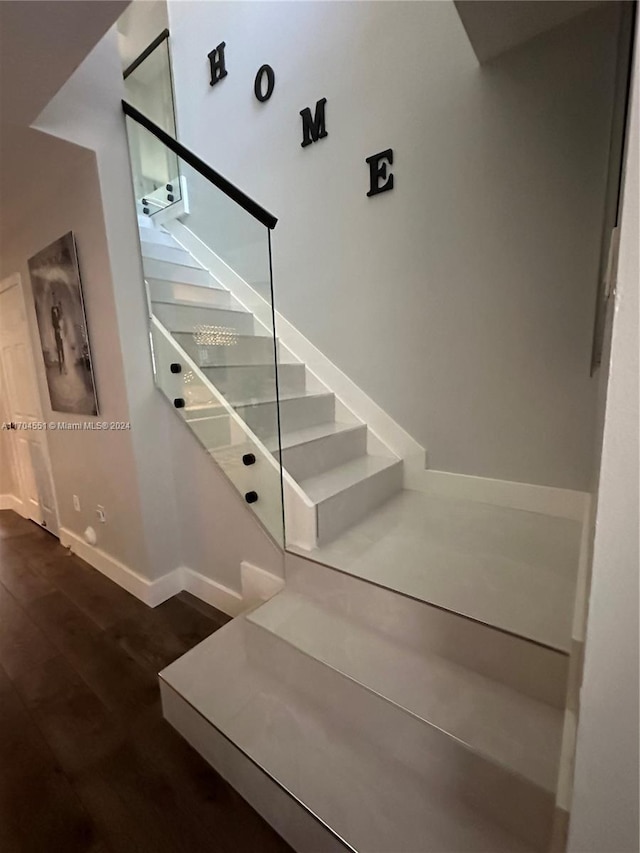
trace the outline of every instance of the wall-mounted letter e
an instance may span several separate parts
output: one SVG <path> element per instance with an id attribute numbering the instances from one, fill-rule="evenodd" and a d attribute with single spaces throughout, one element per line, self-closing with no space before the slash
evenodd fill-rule
<path id="1" fill-rule="evenodd" d="M 213 86 L 227 75 L 225 64 L 225 51 L 226 43 L 223 41 L 207 55 L 210 63 L 210 68 L 211 74 L 210 85 Z"/>
<path id="2" fill-rule="evenodd" d="M 370 174 L 370 188 L 367 194 L 368 198 L 394 188 L 394 175 L 388 172 L 388 166 L 393 165 L 393 153 L 392 149 L 388 149 L 377 154 L 366 158 L 366 162 L 369 166 Z"/>
<path id="3" fill-rule="evenodd" d="M 302 118 L 303 140 L 300 147 L 306 147 L 311 144 L 328 135 L 325 124 L 325 111 L 326 97 L 317 101 L 315 108 L 315 115 L 312 117 L 310 108 L 304 108 L 300 113 Z"/>

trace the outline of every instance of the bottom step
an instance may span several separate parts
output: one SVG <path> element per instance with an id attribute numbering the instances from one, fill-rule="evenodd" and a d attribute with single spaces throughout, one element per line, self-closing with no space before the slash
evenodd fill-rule
<path id="1" fill-rule="evenodd" d="M 263 816 L 299 853 L 327 853 L 347 849 L 367 853 L 521 853 L 544 850 L 540 843 L 527 843 L 511 831 L 514 824 L 522 823 L 527 803 L 516 803 L 493 765 L 454 741 L 429 730 L 418 750 L 411 751 L 413 738 L 407 738 L 407 713 L 386 703 L 381 715 L 380 699 L 362 688 L 348 709 L 341 701 L 340 675 L 327 670 L 327 682 L 321 703 L 304 685 L 304 654 L 294 664 L 301 687 L 261 663 L 260 634 L 240 616 L 163 671 L 160 676 L 164 716 Z M 386 726 L 386 736 L 377 737 L 375 726 Z"/>

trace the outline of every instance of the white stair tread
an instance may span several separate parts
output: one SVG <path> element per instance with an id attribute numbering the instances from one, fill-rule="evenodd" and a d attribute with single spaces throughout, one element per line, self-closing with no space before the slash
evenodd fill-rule
<path id="1" fill-rule="evenodd" d="M 302 651 L 319 660 L 469 745 L 475 750 L 550 791 L 556 788 L 563 724 L 563 712 L 432 653 L 418 653 L 351 619 L 299 593 L 285 590 L 248 617 L 250 621 L 270 631 Z"/>
<path id="2" fill-rule="evenodd" d="M 240 332 L 236 332 L 235 328 L 226 328 L 223 323 L 212 322 L 194 323 L 187 323 L 184 319 L 178 318 L 179 319 L 171 323 L 162 323 L 171 334 L 180 344 L 179 336 L 184 335 L 188 335 L 193 338 L 201 332 L 205 332 L 210 327 L 219 332 L 221 336 L 226 335 L 230 336 L 234 339 L 241 337 Z M 233 308 L 220 307 L 213 305 L 209 305 L 207 309 L 219 312 L 234 312 Z M 198 338 L 195 342 L 200 346 L 216 346 L 221 344 L 204 342 Z M 238 314 L 245 314 L 249 312 L 237 311 Z M 268 333 L 265 333 L 262 337 L 269 338 Z"/>
<path id="3" fill-rule="evenodd" d="M 243 400 L 234 400 L 229 403 L 235 408 L 241 408 L 259 405 L 270 404 L 276 403 L 276 398 L 274 392 L 265 397 L 250 398 Z M 281 394 L 278 398 L 280 402 L 294 400 L 324 398 L 333 396 L 332 392 L 318 392 L 308 393 L 301 392 L 290 394 Z"/>
<path id="4" fill-rule="evenodd" d="M 228 416 L 228 412 L 224 408 L 222 404 L 217 401 L 212 399 L 209 403 L 186 405 L 183 410 L 186 415 L 193 415 L 187 419 L 190 421 L 202 420 L 222 416 Z"/>
<path id="5" fill-rule="evenodd" d="M 152 304 L 183 306 L 207 310 L 226 311 L 234 311 L 238 313 L 249 313 L 244 310 L 234 307 L 222 306 L 218 306 L 209 302 L 180 299 L 156 299 L 152 296 L 151 300 Z"/>
<path id="6" fill-rule="evenodd" d="M 364 455 L 342 465 L 324 472 L 316 476 L 304 480 L 299 484 L 301 488 L 310 499 L 317 504 L 337 494 L 371 476 L 394 465 L 401 464 L 397 458 L 388 456 Z"/>
<path id="7" fill-rule="evenodd" d="M 160 678 L 200 714 L 354 850 L 366 853 L 524 853 L 531 850 L 457 792 L 455 781 L 461 770 L 452 762 L 444 768 L 438 757 L 424 754 L 424 773 L 419 774 L 370 738 L 343 722 L 340 708 L 320 707 L 248 659 L 243 617 L 229 623 L 162 672 Z M 448 777 L 448 784 L 440 783 L 444 772 Z M 405 713 L 398 709 L 400 726 Z"/>
<path id="8" fill-rule="evenodd" d="M 226 362 L 218 364 L 210 364 L 203 366 L 202 370 L 215 370 L 240 369 L 245 371 L 260 370 L 264 371 L 265 369 L 274 370 L 274 363 L 266 361 L 265 362 L 241 363 Z M 300 363 L 289 364 L 287 363 L 279 364 L 279 368 L 284 368 L 288 370 L 293 367 L 299 370 L 305 367 Z"/>
<path id="9" fill-rule="evenodd" d="M 236 339 L 241 342 L 253 339 L 262 340 L 266 339 L 264 335 L 249 334 L 238 332 L 234 332 L 234 340 Z M 183 335 L 193 337 L 194 332 L 173 332 L 172 334 L 175 336 Z M 207 304 L 208 309 L 212 307 L 218 310 L 234 310 L 225 308 L 219 309 L 214 306 Z M 202 344 L 202 346 L 221 346 L 217 344 Z M 191 302 L 186 302 L 185 304 L 191 305 Z M 235 309 L 240 310 L 242 309 Z"/>
<path id="10" fill-rule="evenodd" d="M 210 283 L 202 284 L 187 282 L 176 282 L 169 279 L 164 279 L 160 277 L 153 277 L 145 276 L 145 279 L 151 288 L 155 282 L 173 286 L 178 286 L 181 288 L 194 288 L 205 292 L 210 290 L 221 291 L 227 293 L 230 292 L 218 283 L 212 278 Z"/>
<path id="11" fill-rule="evenodd" d="M 165 260 L 147 256 L 143 254 L 143 259 L 165 267 L 173 269 L 179 272 L 197 269 L 197 270 L 206 271 L 206 269 L 183 249 L 180 249 L 192 259 L 188 262 L 184 262 L 175 260 Z"/>
<path id="12" fill-rule="evenodd" d="M 267 439 L 263 442 L 268 449 L 275 452 L 281 447 L 283 450 L 322 438 L 362 428 L 364 425 L 360 423 L 345 423 L 333 421 L 297 430 L 283 432 L 280 445 L 277 436 L 273 436 Z"/>
<path id="13" fill-rule="evenodd" d="M 160 229 L 156 227 L 143 227 L 139 228 L 139 233 L 141 242 L 148 246 L 161 246 L 170 248 L 185 249 L 168 231 Z"/>
<path id="14" fill-rule="evenodd" d="M 205 268 L 185 250 L 178 246 L 168 246 L 157 242 L 141 240 L 141 251 L 143 260 L 158 262 L 165 264 L 169 264 L 173 267 L 188 267 L 191 269 L 203 269 Z"/>
<path id="15" fill-rule="evenodd" d="M 224 312 L 231 312 L 253 316 L 249 312 L 244 309 L 235 307 L 221 307 L 213 305 L 209 303 L 202 302 L 200 303 L 189 300 L 171 299 L 173 300 L 159 299 L 154 299 L 152 295 L 151 300 L 152 304 L 180 306 L 191 308 L 198 308 L 205 311 Z"/>

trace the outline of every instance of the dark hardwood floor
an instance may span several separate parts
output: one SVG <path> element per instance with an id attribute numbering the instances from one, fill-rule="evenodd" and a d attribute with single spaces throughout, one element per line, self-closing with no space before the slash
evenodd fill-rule
<path id="1" fill-rule="evenodd" d="M 4 853 L 196 853 L 284 853 L 291 849 L 261 818 L 162 718 L 156 673 L 225 623 L 228 617 L 184 592 L 152 610 L 60 546 L 55 538 L 10 511 L 0 511 L 0 850 Z"/>

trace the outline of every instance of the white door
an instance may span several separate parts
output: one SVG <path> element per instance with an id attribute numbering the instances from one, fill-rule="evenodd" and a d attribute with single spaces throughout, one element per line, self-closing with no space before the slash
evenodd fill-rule
<path id="1" fill-rule="evenodd" d="M 5 414 L 16 427 L 23 426 L 10 432 L 16 478 L 25 515 L 57 536 L 59 524 L 49 456 L 46 430 L 37 427 L 43 423 L 42 413 L 20 275 L 18 273 L 0 282 L 0 377 L 4 402 Z"/>

